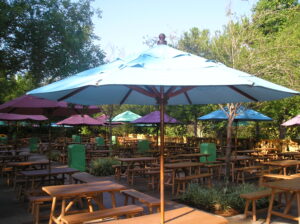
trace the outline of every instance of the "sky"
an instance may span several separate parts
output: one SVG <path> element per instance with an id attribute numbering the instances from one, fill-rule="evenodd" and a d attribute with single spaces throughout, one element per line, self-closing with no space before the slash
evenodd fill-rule
<path id="1" fill-rule="evenodd" d="M 111 60 L 116 57 L 124 57 L 132 55 L 150 48 L 142 42 L 146 39 L 157 37 L 160 33 L 164 33 L 168 37 L 171 35 L 180 38 L 184 32 L 188 31 L 194 27 L 201 29 L 209 29 L 212 34 L 218 30 L 222 30 L 224 25 L 228 23 L 229 17 L 225 15 L 229 8 L 233 14 L 232 19 L 240 18 L 242 16 L 250 16 L 252 7 L 259 0 L 96 0 L 92 3 L 93 8 L 99 8 L 102 12 L 102 18 L 93 17 L 94 27 L 95 34 L 102 39 L 97 43 L 107 53 L 107 60 Z"/>

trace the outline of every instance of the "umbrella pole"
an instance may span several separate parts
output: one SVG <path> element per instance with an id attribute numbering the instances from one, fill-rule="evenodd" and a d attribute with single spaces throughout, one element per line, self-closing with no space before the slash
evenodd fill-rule
<path id="1" fill-rule="evenodd" d="M 159 101 L 160 107 L 160 207 L 161 217 L 160 215 L 161 220 L 160 224 L 164 224 L 165 218 L 165 207 L 164 188 L 164 114 L 165 110 L 164 87 L 160 87 L 160 97 Z"/>

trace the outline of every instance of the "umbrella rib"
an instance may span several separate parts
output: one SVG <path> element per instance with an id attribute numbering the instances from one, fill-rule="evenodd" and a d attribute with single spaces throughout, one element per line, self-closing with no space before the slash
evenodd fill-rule
<path id="1" fill-rule="evenodd" d="M 129 90 L 123 98 L 120 103 L 121 106 L 127 99 L 130 94 L 131 94 L 132 90 L 133 89 L 129 89 Z"/>
<path id="2" fill-rule="evenodd" d="M 230 88 L 235 91 L 247 98 L 257 102 L 259 100 L 246 93 L 235 87 L 236 86 L 229 85 L 229 89 Z"/>
<path id="3" fill-rule="evenodd" d="M 89 87 L 89 85 L 85 86 L 84 86 L 77 89 L 62 97 L 58 99 L 58 101 L 62 101 L 68 98 L 73 96 L 79 92 Z"/>
<path id="4" fill-rule="evenodd" d="M 192 102 L 187 92 L 184 92 L 184 94 L 188 101 L 191 106 Z"/>
<path id="5" fill-rule="evenodd" d="M 137 86 L 131 86 L 127 85 L 127 87 L 138 92 L 142 94 L 150 97 L 154 98 L 158 97 L 156 95 L 144 89 Z"/>
<path id="6" fill-rule="evenodd" d="M 174 97 L 178 95 L 188 91 L 196 87 L 192 86 L 189 86 L 191 87 L 183 87 L 180 89 L 174 92 L 171 92 L 167 95 L 169 98 Z"/>

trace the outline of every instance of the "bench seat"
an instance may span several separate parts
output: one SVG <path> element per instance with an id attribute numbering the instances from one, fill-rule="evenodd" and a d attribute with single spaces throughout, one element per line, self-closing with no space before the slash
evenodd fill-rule
<path id="1" fill-rule="evenodd" d="M 270 189 L 265 189 L 267 190 L 263 190 L 255 192 L 251 192 L 243 194 L 240 194 L 240 197 L 246 199 L 246 203 L 244 213 L 245 219 L 249 214 L 251 215 L 252 213 L 252 218 L 254 223 L 256 220 L 256 200 L 258 200 L 267 197 L 271 196 L 272 190 Z M 252 211 L 249 211 L 249 207 L 251 201 L 252 203 Z M 275 192 L 277 193 L 281 193 L 284 191 L 279 190 Z"/>
<path id="2" fill-rule="evenodd" d="M 177 195 L 181 192 L 185 192 L 186 188 L 186 184 L 191 182 L 192 180 L 196 180 L 198 181 L 199 179 L 204 180 L 206 177 L 208 181 L 208 186 L 211 186 L 211 180 L 212 174 L 210 173 L 200 173 L 202 174 L 190 175 L 192 176 L 179 177 L 175 178 L 175 182 L 177 183 L 177 191 L 176 195 Z"/>
<path id="3" fill-rule="evenodd" d="M 135 200 L 137 200 L 147 206 L 149 210 L 149 213 L 153 213 L 153 208 L 156 208 L 158 212 L 160 208 L 160 200 L 156 198 L 133 189 L 127 189 L 129 190 L 124 190 L 120 192 L 125 195 L 125 205 L 129 204 L 128 203 L 128 198 L 131 198 L 133 203 L 135 203 Z"/>
<path id="4" fill-rule="evenodd" d="M 144 209 L 140 206 L 132 205 L 126 205 L 128 206 L 123 206 L 114 208 L 104 209 L 98 211 L 81 213 L 70 215 L 64 216 L 61 218 L 61 222 L 67 224 L 78 224 L 90 221 L 107 218 L 113 217 L 117 217 L 125 215 L 128 217 L 132 217 L 137 214 L 142 212 L 143 210 Z"/>

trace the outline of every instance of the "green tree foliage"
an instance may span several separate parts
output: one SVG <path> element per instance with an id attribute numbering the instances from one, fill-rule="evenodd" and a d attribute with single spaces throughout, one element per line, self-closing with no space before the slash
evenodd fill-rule
<path id="1" fill-rule="evenodd" d="M 104 55 L 100 48 L 91 42 L 97 38 L 93 32 L 93 28 L 92 17 L 95 13 L 90 4 L 91 0 L 74 1 L 68 0 L 0 0 L 0 73 L 2 77 L 12 81 L 12 86 L 15 75 L 21 75 L 29 77 L 34 86 L 53 81 L 84 70 L 102 64 Z"/>

